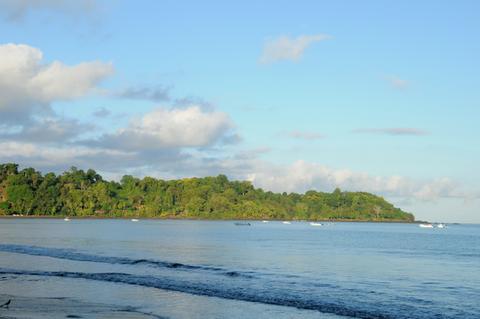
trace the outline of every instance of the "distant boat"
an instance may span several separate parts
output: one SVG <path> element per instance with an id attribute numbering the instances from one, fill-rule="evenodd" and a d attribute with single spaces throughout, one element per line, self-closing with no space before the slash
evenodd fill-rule
<path id="1" fill-rule="evenodd" d="M 252 225 L 248 222 L 235 222 L 234 225 L 239 226 L 250 226 Z"/>
<path id="2" fill-rule="evenodd" d="M 288 221 L 284 221 L 281 223 L 286 224 L 290 224 L 292 223 Z"/>
<path id="3" fill-rule="evenodd" d="M 138 222 L 140 220 L 136 219 L 131 219 L 132 222 Z"/>
<path id="4" fill-rule="evenodd" d="M 424 228 L 433 228 L 435 227 L 431 224 L 429 223 L 427 224 L 419 224 L 419 227 Z"/>
<path id="5" fill-rule="evenodd" d="M 268 223 L 270 221 L 266 220 L 263 220 L 262 223 Z"/>
<path id="6" fill-rule="evenodd" d="M 438 228 L 446 228 L 447 227 L 446 224 L 440 223 L 435 225 L 437 229 Z"/>
<path id="7" fill-rule="evenodd" d="M 66 222 L 70 221 L 70 218 L 69 217 L 65 217 L 64 220 L 64 221 L 68 221 Z"/>
<path id="8" fill-rule="evenodd" d="M 322 223 L 310 222 L 310 225 L 313 226 L 323 226 L 323 224 Z"/>

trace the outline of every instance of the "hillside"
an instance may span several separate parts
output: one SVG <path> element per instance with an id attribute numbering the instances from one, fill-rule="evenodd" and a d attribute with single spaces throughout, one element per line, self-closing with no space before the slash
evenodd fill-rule
<path id="1" fill-rule="evenodd" d="M 343 192 L 337 189 L 330 193 L 309 191 L 304 194 L 290 193 L 275 193 L 252 187 L 252 183 L 245 181 L 230 181 L 223 174 L 216 177 L 192 178 L 166 181 L 149 177 L 141 179 L 126 175 L 118 182 L 105 180 L 92 169 L 85 171 L 74 168 L 58 176 L 53 173 L 43 175 L 31 167 L 19 171 L 17 164 L 0 164 L 0 215 L 20 214 L 34 216 L 126 217 L 192 218 L 197 219 L 274 219 L 309 220 L 351 220 L 374 221 L 414 221 L 414 216 L 395 207 L 381 197 L 365 192 Z"/>

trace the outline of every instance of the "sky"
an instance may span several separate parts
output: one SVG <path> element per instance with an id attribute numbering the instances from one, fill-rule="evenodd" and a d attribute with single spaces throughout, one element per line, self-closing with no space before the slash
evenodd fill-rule
<path id="1" fill-rule="evenodd" d="M 73 166 L 84 169 L 93 168 L 109 179 L 119 179 L 122 175 L 151 176 L 165 179 L 225 174 L 232 179 L 249 180 L 257 187 L 278 192 L 332 191 L 336 186 L 346 191 L 367 191 L 379 195 L 422 220 L 480 223 L 480 171 L 477 167 L 480 157 L 480 89 L 480 1 L 236 1 L 10 0 L 0 0 L 0 162 L 14 162 L 46 172 L 62 172 Z"/>

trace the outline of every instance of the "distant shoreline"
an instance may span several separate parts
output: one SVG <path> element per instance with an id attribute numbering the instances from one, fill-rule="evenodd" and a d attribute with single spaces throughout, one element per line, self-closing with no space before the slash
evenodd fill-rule
<path id="1" fill-rule="evenodd" d="M 174 221 L 178 220 L 203 221 L 254 221 L 263 222 L 261 221 L 278 222 L 286 221 L 295 222 L 326 222 L 324 223 L 333 222 L 345 222 L 368 223 L 402 223 L 413 224 L 428 223 L 425 221 L 416 221 L 394 220 L 353 220 L 339 219 L 317 220 L 303 220 L 281 219 L 222 219 L 188 218 L 157 217 L 142 217 L 138 216 L 124 217 L 113 217 L 87 216 L 83 217 L 79 216 L 53 216 L 43 215 L 31 216 L 33 215 L 26 216 L 22 216 L 0 215 L 0 219 L 57 219 L 62 220 L 67 217 L 71 220 L 129 220 L 133 219 L 146 220 L 169 220 Z"/>

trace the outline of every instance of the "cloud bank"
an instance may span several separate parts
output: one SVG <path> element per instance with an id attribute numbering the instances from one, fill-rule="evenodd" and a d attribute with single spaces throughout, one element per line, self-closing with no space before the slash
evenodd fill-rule
<path id="1" fill-rule="evenodd" d="M 376 176 L 365 173 L 352 171 L 347 169 L 336 169 L 323 165 L 300 160 L 288 165 L 282 165 L 278 166 L 265 163 L 256 163 L 253 168 L 253 173 L 248 175 L 248 179 L 258 186 L 270 190 L 280 192 L 304 192 L 311 189 L 330 192 L 336 187 L 350 191 L 364 191 L 379 194 L 383 196 L 405 198 L 430 201 L 442 198 L 456 198 L 467 199 L 475 196 L 462 190 L 460 185 L 447 178 L 421 181 L 399 176 Z"/>

